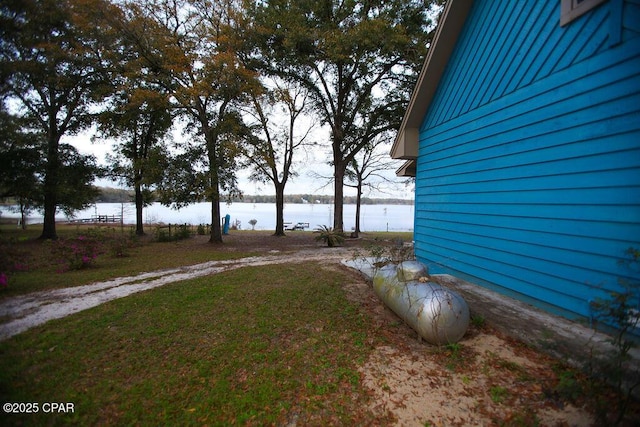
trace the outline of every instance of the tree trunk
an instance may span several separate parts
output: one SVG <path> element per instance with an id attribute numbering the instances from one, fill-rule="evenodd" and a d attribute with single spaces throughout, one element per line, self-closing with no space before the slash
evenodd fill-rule
<path id="1" fill-rule="evenodd" d="M 211 148 L 210 150 L 209 158 L 210 160 L 210 171 L 211 201 L 212 206 L 211 209 L 211 233 L 209 241 L 211 243 L 223 243 L 221 221 L 220 198 L 218 167 L 217 159 L 215 158 L 216 154 Z"/>
<path id="2" fill-rule="evenodd" d="M 276 195 L 276 227 L 275 231 L 274 236 L 285 236 L 284 227 L 284 185 L 275 185 Z"/>
<path id="3" fill-rule="evenodd" d="M 219 196 L 215 196 L 211 203 L 212 203 L 212 210 L 211 208 L 212 216 L 212 222 L 211 233 L 209 241 L 211 243 L 223 243 L 222 235 L 221 216 L 220 209 Z"/>
<path id="4" fill-rule="evenodd" d="M 27 207 L 26 203 L 23 198 L 24 197 L 19 197 L 20 218 L 20 225 L 22 230 L 26 230 L 27 212 Z"/>
<path id="5" fill-rule="evenodd" d="M 143 221 L 143 208 L 144 204 L 142 191 L 141 186 L 139 180 L 136 180 L 134 187 L 135 195 L 136 217 L 136 235 L 140 236 L 144 236 Z"/>
<path id="6" fill-rule="evenodd" d="M 360 230 L 360 216 L 361 206 L 362 188 L 362 184 L 360 180 L 359 179 L 357 186 L 356 212 L 355 213 L 355 230 L 353 234 L 352 232 L 352 237 L 356 238 L 359 236 Z"/>
<path id="7" fill-rule="evenodd" d="M 334 193 L 335 197 L 334 204 L 334 222 L 333 226 L 334 230 L 339 230 L 344 231 L 343 212 L 343 202 L 344 180 L 344 173 L 345 169 L 337 163 L 335 163 L 334 178 Z"/>
<path id="8" fill-rule="evenodd" d="M 55 216 L 57 204 L 58 175 L 59 171 L 59 139 L 53 134 L 51 129 L 48 136 L 47 153 L 47 159 L 44 182 L 44 213 L 43 230 L 40 239 L 44 239 L 57 240 Z M 55 126 L 54 122 L 49 126 Z"/>
<path id="9" fill-rule="evenodd" d="M 221 166 L 221 154 L 217 151 L 221 149 L 218 144 L 218 134 L 216 130 L 205 126 L 205 121 L 202 121 L 204 128 L 204 132 L 207 145 L 207 154 L 209 162 L 209 182 L 211 198 L 211 233 L 209 243 L 223 243 L 223 237 L 221 222 L 220 195 L 220 183 L 219 170 Z"/>

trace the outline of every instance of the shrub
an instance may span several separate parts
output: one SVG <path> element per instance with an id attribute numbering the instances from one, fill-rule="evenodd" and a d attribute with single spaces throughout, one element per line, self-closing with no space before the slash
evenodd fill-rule
<path id="1" fill-rule="evenodd" d="M 135 246 L 135 235 L 132 233 L 127 234 L 121 233 L 114 233 L 108 241 L 109 252 L 111 256 L 116 257 L 126 257 L 130 256 L 130 249 Z"/>
<path id="2" fill-rule="evenodd" d="M 205 225 L 201 224 L 200 223 L 197 227 L 197 234 L 199 235 L 203 235 L 207 234 L 208 224 L 206 228 L 205 229 Z"/>
<path id="3" fill-rule="evenodd" d="M 632 359 L 629 352 L 638 344 L 633 334 L 637 334 L 640 326 L 640 314 L 638 310 L 640 303 L 640 251 L 636 248 L 630 248 L 625 252 L 628 258 L 622 260 L 618 263 L 628 269 L 632 280 L 619 279 L 619 290 L 609 292 L 607 297 L 593 299 L 590 304 L 594 318 L 603 324 L 614 329 L 612 337 L 610 341 L 614 348 L 600 368 L 605 376 L 612 381 L 622 397 L 619 403 L 618 417 L 612 424 L 617 425 L 622 421 L 636 387 L 640 386 L 640 372 L 630 363 Z"/>
<path id="4" fill-rule="evenodd" d="M 157 226 L 156 231 L 156 237 L 158 242 L 170 242 L 171 240 L 171 236 L 170 229 L 168 228 L 164 229 Z"/>
<path id="5" fill-rule="evenodd" d="M 187 224 L 184 224 L 176 226 L 176 231 L 175 235 L 177 240 L 187 239 L 187 238 L 191 237 L 191 226 Z"/>
<path id="6" fill-rule="evenodd" d="M 101 243 L 96 239 L 81 235 L 76 238 L 68 239 L 60 239 L 52 243 L 52 253 L 58 258 L 58 262 L 62 265 L 60 272 L 83 269 L 91 265 L 99 255 L 103 252 Z"/>
<path id="7" fill-rule="evenodd" d="M 186 224 L 178 225 L 160 226 L 156 227 L 156 237 L 159 242 L 166 242 L 182 240 L 191 237 L 191 229 L 190 225 Z"/>
<path id="8" fill-rule="evenodd" d="M 27 271 L 30 260 L 30 255 L 28 252 L 17 250 L 13 244 L 0 242 L 0 289 L 6 289 L 8 285 L 12 273 L 22 271 Z"/>
<path id="9" fill-rule="evenodd" d="M 371 265 L 376 270 L 388 264 L 398 264 L 404 261 L 415 260 L 413 246 L 406 246 L 402 240 L 394 242 L 393 246 L 372 245 L 365 248 L 365 252 L 362 252 L 356 249 L 354 252 L 354 261 L 364 262 Z"/>
<path id="10" fill-rule="evenodd" d="M 342 230 L 337 230 L 327 226 L 319 226 L 313 231 L 319 235 L 314 238 L 318 241 L 324 241 L 328 247 L 333 247 L 343 243 L 345 239 L 344 234 Z"/>

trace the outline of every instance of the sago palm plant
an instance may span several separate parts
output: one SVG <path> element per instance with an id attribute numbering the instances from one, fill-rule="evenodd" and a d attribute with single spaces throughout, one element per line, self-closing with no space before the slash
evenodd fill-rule
<path id="1" fill-rule="evenodd" d="M 343 243 L 345 239 L 343 231 L 338 229 L 334 229 L 331 227 L 322 225 L 314 229 L 314 233 L 318 233 L 318 235 L 314 238 L 319 241 L 323 241 L 327 243 L 328 247 L 334 247 Z"/>

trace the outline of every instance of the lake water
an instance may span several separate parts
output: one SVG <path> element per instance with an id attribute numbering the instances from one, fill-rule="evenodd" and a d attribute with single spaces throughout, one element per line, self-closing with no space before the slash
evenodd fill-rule
<path id="1" fill-rule="evenodd" d="M 361 205 L 361 231 L 413 231 L 414 205 Z M 155 202 L 143 210 L 144 223 L 173 223 L 206 224 L 211 222 L 211 203 L 196 203 L 178 210 L 172 209 Z M 275 230 L 275 204 L 259 203 L 232 203 L 231 205 L 221 204 L 222 217 L 229 213 L 232 222 L 239 221 L 242 229 L 251 229 L 250 220 L 257 220 L 255 230 Z M 286 204 L 284 210 L 284 221 L 294 223 L 301 222 L 309 224 L 311 230 L 321 225 L 333 225 L 333 205 L 308 203 L 306 204 Z M 128 224 L 135 224 L 135 208 L 133 204 L 108 203 L 98 203 L 90 208 L 76 213 L 75 218 L 90 218 L 96 215 L 123 215 L 123 223 Z M 355 227 L 355 205 L 347 204 L 344 208 L 344 230 L 349 231 Z M 0 208 L 2 218 L 18 218 L 19 215 L 4 208 Z M 34 213 L 28 219 L 29 223 L 42 222 L 42 216 Z M 69 219 L 61 214 L 55 217 L 62 222 Z"/>

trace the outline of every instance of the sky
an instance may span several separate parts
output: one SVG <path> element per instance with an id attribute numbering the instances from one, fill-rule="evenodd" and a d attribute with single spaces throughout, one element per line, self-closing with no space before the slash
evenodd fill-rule
<path id="1" fill-rule="evenodd" d="M 294 162 L 298 176 L 289 179 L 285 188 L 285 195 L 306 194 L 329 195 L 333 194 L 333 183 L 327 182 L 333 174 L 333 169 L 328 163 L 330 147 L 326 146 L 311 149 L 306 152 L 299 152 L 294 155 Z M 77 148 L 80 153 L 95 155 L 99 164 L 106 165 L 105 156 L 112 151 L 113 142 L 105 140 L 92 141 L 93 131 L 88 130 L 77 135 L 63 137 L 63 141 L 70 143 Z M 377 191 L 365 190 L 364 197 L 377 198 L 388 198 L 413 199 L 413 185 L 405 185 L 404 180 L 395 176 L 395 170 L 403 163 L 393 160 L 389 156 L 389 162 L 393 162 L 393 166 L 389 171 L 385 171 L 385 175 L 389 180 L 393 180 L 395 184 L 385 184 L 383 191 Z M 244 195 L 274 195 L 275 191 L 272 185 L 252 182 L 248 178 L 249 174 L 248 170 L 237 171 L 239 187 Z M 99 186 L 122 188 L 118 183 L 107 179 L 99 179 L 94 183 Z M 344 191 L 344 196 L 356 196 L 356 190 L 345 186 Z M 390 147 L 385 147 L 386 152 L 390 151 Z M 318 175 L 329 178 L 322 179 Z"/>

